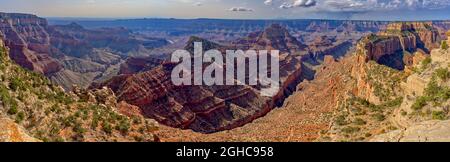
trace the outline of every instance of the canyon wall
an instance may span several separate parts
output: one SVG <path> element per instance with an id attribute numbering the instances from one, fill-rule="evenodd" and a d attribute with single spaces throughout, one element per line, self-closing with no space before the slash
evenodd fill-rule
<path id="1" fill-rule="evenodd" d="M 46 19 L 40 18 L 34 15 L 9 13 L 0 13 L 0 32 L 4 37 L 6 46 L 10 47 L 10 58 L 23 67 L 43 74 L 52 79 L 52 81 L 62 86 L 69 91 L 74 84 L 79 86 L 86 87 L 95 80 L 101 80 L 109 78 L 113 75 L 117 74 L 119 64 L 124 61 L 122 57 L 135 56 L 147 56 L 151 49 L 165 45 L 169 42 L 164 39 L 153 38 L 133 33 L 125 28 L 104 28 L 88 30 L 77 24 L 73 23 L 62 25 L 49 25 Z"/>
<path id="2" fill-rule="evenodd" d="M 290 56 L 290 53 L 284 53 L 280 58 L 280 67 L 281 89 L 274 95 L 270 97 L 263 97 L 260 92 L 262 87 L 261 85 L 253 86 L 240 85 L 232 86 L 221 86 L 217 85 L 209 86 L 174 86 L 170 78 L 173 68 L 178 64 L 168 62 L 147 71 L 140 72 L 136 74 L 127 74 L 118 76 L 106 82 L 99 84 L 94 84 L 91 88 L 97 88 L 105 86 L 110 87 L 117 95 L 119 99 L 140 107 L 144 115 L 154 119 L 163 124 L 173 127 L 193 130 L 197 132 L 210 133 L 231 129 L 242 126 L 256 119 L 265 115 L 278 105 L 281 105 L 286 97 L 293 91 L 302 78 L 302 65 L 300 59 L 295 57 Z M 285 49 L 295 49 L 290 41 L 273 41 L 276 40 L 287 40 L 292 38 L 287 31 L 279 26 L 274 26 L 259 35 L 257 40 L 265 40 L 273 43 L 268 43 L 263 47 L 259 44 L 252 44 L 247 46 L 257 49 L 264 49 L 269 50 L 278 47 L 285 47 Z M 225 49 L 228 47 L 196 37 L 192 37 L 184 49 L 189 51 L 193 51 L 193 42 L 203 42 L 204 51 L 211 49 Z"/>
<path id="3" fill-rule="evenodd" d="M 3 33 L 6 45 L 11 49 L 10 56 L 15 62 L 31 70 L 46 74 L 50 74 L 58 71 L 62 69 L 62 65 L 52 58 L 49 54 L 51 51 L 50 39 L 49 35 L 46 31 L 47 21 L 44 19 L 33 15 L 21 14 L 10 14 L 0 13 L 0 32 Z"/>
<path id="4" fill-rule="evenodd" d="M 438 31 L 430 23 L 420 22 L 414 23 L 395 23 L 387 25 L 387 29 L 376 34 L 371 34 L 363 38 L 359 43 L 360 48 L 365 49 L 366 61 L 372 60 L 403 71 L 405 65 L 410 65 L 411 61 L 407 61 L 406 54 L 410 55 L 411 54 L 417 52 L 424 54 L 429 54 L 430 50 L 438 47 L 441 39 Z"/>

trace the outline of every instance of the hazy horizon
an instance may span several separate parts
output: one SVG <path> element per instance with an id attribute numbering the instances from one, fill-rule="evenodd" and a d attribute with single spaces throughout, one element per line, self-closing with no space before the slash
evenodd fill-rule
<path id="1" fill-rule="evenodd" d="M 123 19 L 156 18 L 195 19 L 201 18 L 216 19 L 274 20 L 293 19 L 314 19 L 337 20 L 367 20 L 390 21 L 415 21 L 438 20 L 450 20 L 450 0 L 349 0 L 237 0 L 125 0 L 20 0 L 0 0 L 0 12 L 17 13 L 27 13 L 49 18 L 104 19 Z"/>

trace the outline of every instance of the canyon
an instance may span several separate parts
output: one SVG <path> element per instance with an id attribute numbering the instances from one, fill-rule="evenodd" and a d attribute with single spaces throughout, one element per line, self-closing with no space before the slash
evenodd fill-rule
<path id="1" fill-rule="evenodd" d="M 405 65 L 411 65 L 412 61 L 412 53 L 419 52 L 423 54 L 429 54 L 431 49 L 439 47 L 440 43 L 440 35 L 437 29 L 433 28 L 431 23 L 394 23 L 388 25 L 386 30 L 381 32 L 377 34 L 372 34 L 360 43 L 364 43 L 365 48 L 369 52 L 366 54 L 368 60 L 373 60 L 379 63 L 401 70 L 403 70 Z"/>
<path id="2" fill-rule="evenodd" d="M 5 142 L 66 142 L 80 141 L 84 142 L 103 141 L 142 141 L 153 142 L 158 141 L 158 137 L 153 134 L 158 127 L 156 121 L 144 118 L 140 113 L 133 113 L 133 106 L 124 102 L 118 102 L 113 92 L 108 89 L 103 89 L 91 91 L 76 89 L 71 92 L 67 92 L 60 86 L 53 84 L 41 74 L 25 69 L 14 62 L 10 57 L 9 53 L 10 49 L 3 44 L 3 37 L 0 41 L 0 137 L 0 141 Z"/>
<path id="3" fill-rule="evenodd" d="M 117 94 L 118 98 L 141 108 L 146 116 L 154 119 L 166 125 L 179 128 L 190 129 L 198 132 L 211 133 L 236 128 L 264 115 L 284 100 L 286 91 L 289 91 L 290 87 L 295 87 L 298 83 L 301 77 L 301 72 L 302 66 L 299 58 L 291 57 L 288 49 L 295 49 L 302 45 L 290 37 L 288 31 L 274 24 L 258 36 L 258 40 L 274 41 L 261 48 L 257 45 L 250 47 L 259 50 L 265 49 L 268 50 L 275 49 L 275 47 L 284 47 L 282 51 L 289 52 L 281 54 L 280 63 L 280 75 L 282 86 L 281 90 L 275 95 L 270 97 L 264 97 L 260 95 L 261 86 L 186 86 L 174 86 L 170 78 L 172 70 L 176 65 L 176 63 L 166 63 L 151 70 L 131 75 L 120 75 L 103 84 L 97 85 L 94 87 L 109 87 Z M 184 48 L 189 51 L 193 51 L 193 42 L 203 42 L 204 51 L 212 49 L 228 49 L 220 44 L 193 37 Z M 291 38 L 291 42 L 283 40 Z"/>
<path id="4" fill-rule="evenodd" d="M 5 40 L 5 44 L 11 49 L 10 56 L 15 62 L 28 69 L 44 74 L 56 83 L 62 86 L 69 91 L 74 84 L 79 86 L 86 87 L 95 80 L 106 79 L 118 72 L 118 68 L 123 61 L 123 57 L 146 55 L 150 49 L 168 44 L 167 40 L 152 38 L 134 34 L 129 30 L 122 28 L 105 28 L 90 30 L 85 29 L 81 26 L 75 23 L 63 25 L 49 25 L 46 19 L 40 18 L 34 15 L 0 13 L 0 32 L 3 36 Z"/>
<path id="5" fill-rule="evenodd" d="M 439 117 L 449 118 L 444 106 L 435 107 L 425 104 L 423 111 L 411 111 L 409 106 L 421 98 L 414 93 L 423 92 L 437 66 L 444 67 L 448 55 L 438 55 L 441 42 L 450 26 L 446 21 L 416 22 L 349 21 L 329 20 L 230 20 L 200 19 L 188 20 L 166 19 L 102 20 L 95 21 L 61 20 L 47 20 L 33 15 L 0 13 L 0 36 L 8 58 L 6 70 L 1 72 L 4 92 L 18 99 L 3 101 L 1 105 L 8 111 L 16 101 L 20 112 L 12 113 L 0 110 L 0 120 L 6 122 L 1 127 L 8 127 L 10 131 L 0 132 L 0 136 L 22 137 L 7 139 L 13 141 L 27 140 L 46 141 L 269 141 L 381 141 L 407 133 L 398 129 L 417 129 L 416 122 L 425 122 L 434 116 L 426 111 L 438 113 Z M 170 55 L 175 49 L 184 49 L 193 53 L 195 42 L 203 42 L 203 51 L 216 48 L 223 53 L 226 49 L 239 50 L 280 50 L 280 66 L 281 88 L 275 95 L 268 97 L 260 95 L 262 85 L 210 86 L 175 86 L 170 79 L 171 73 L 178 63 L 169 61 Z M 116 120 L 108 126 L 106 120 L 93 114 L 100 110 L 108 120 Z M 24 122 L 17 122 L 10 119 L 19 119 L 23 114 L 29 118 Z M 22 101 L 23 95 L 32 96 L 32 101 Z M 423 87 L 410 90 L 416 84 L 418 79 Z M 439 85 L 445 90 L 446 81 L 438 81 Z M 30 76 L 40 78 L 33 82 L 27 81 Z M 422 67 L 431 57 L 431 66 Z M 27 83 L 33 87 L 24 86 L 18 83 Z M 414 114 L 425 114 L 423 119 Z M 51 132 L 55 126 L 60 132 Z M 42 91 L 46 95 L 39 95 L 36 91 Z M 21 85 L 17 91 L 15 84 Z M 31 110 L 37 106 L 43 108 Z M 58 107 L 64 107 L 63 113 Z"/>

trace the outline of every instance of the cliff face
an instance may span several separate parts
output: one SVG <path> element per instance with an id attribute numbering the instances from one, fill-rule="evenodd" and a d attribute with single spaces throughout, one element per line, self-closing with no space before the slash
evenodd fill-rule
<path id="1" fill-rule="evenodd" d="M 422 69 L 411 75 L 401 84 L 404 92 L 404 99 L 399 108 L 394 111 L 394 115 L 392 118 L 392 122 L 401 129 L 393 131 L 374 137 L 371 141 L 392 142 L 437 142 L 450 141 L 450 129 L 448 128 L 449 116 L 448 108 L 450 104 L 450 74 L 449 70 L 450 60 L 450 50 L 436 49 L 431 52 L 431 62 L 417 66 Z"/>
<path id="2" fill-rule="evenodd" d="M 178 64 L 174 63 L 165 63 L 150 70 L 135 74 L 121 75 L 99 85 L 95 85 L 92 87 L 99 87 L 106 86 L 111 88 L 118 96 L 119 100 L 127 102 L 140 108 L 145 116 L 155 119 L 161 123 L 173 127 L 187 129 L 191 129 L 197 132 L 209 133 L 232 129 L 246 124 L 260 117 L 265 115 L 282 102 L 295 88 L 302 77 L 302 65 L 298 58 L 292 57 L 288 54 L 283 54 L 280 59 L 280 66 L 281 88 L 278 93 L 271 97 L 262 97 L 260 93 L 260 86 L 179 86 L 173 85 L 170 78 L 172 69 Z M 189 51 L 193 51 L 193 43 L 196 41 L 203 42 L 204 47 L 204 51 L 211 49 L 227 49 L 225 46 L 199 38 L 193 37 L 185 47 Z M 259 49 L 272 49 L 273 47 L 265 47 Z M 284 41 L 286 35 L 280 35 Z"/>
<path id="3" fill-rule="evenodd" d="M 147 71 L 160 65 L 164 62 L 163 60 L 155 58 L 149 57 L 130 57 L 132 58 L 128 58 L 124 63 L 120 65 L 120 69 L 119 74 L 134 74 L 143 71 Z"/>
<path id="4" fill-rule="evenodd" d="M 258 49 L 273 50 L 278 50 L 282 53 L 291 53 L 291 54 L 302 51 L 307 49 L 307 46 L 298 41 L 295 37 L 291 36 L 288 30 L 284 27 L 278 24 L 273 24 L 261 32 L 255 32 L 248 35 L 250 36 L 238 40 L 232 43 L 238 49 L 253 49 L 260 50 Z"/>
<path id="5" fill-rule="evenodd" d="M 417 48 L 421 48 L 424 50 L 428 53 L 433 49 L 439 47 L 440 39 L 440 35 L 438 30 L 434 27 L 432 22 L 410 22 L 406 23 L 397 23 L 389 24 L 387 27 L 386 31 L 380 33 L 388 35 L 403 33 L 401 34 L 406 35 L 408 31 L 409 31 L 411 35 L 415 36 L 416 40 L 415 44 L 419 47 Z"/>
<path id="6" fill-rule="evenodd" d="M 320 36 L 316 37 L 312 43 L 308 45 L 309 49 L 309 57 L 304 57 L 304 59 L 309 58 L 313 59 L 314 60 L 324 60 L 325 56 L 327 55 L 331 55 L 335 57 L 335 58 L 344 57 L 349 51 L 353 46 L 353 42 L 351 40 L 347 40 L 341 41 L 342 40 L 337 40 L 336 37 L 331 37 L 327 36 L 323 35 L 325 36 Z"/>
<path id="7" fill-rule="evenodd" d="M 49 56 L 51 50 L 50 39 L 49 34 L 46 32 L 47 22 L 46 20 L 33 15 L 19 14 L 10 14 L 0 13 L 0 31 L 4 36 L 6 46 L 10 47 L 11 51 L 10 56 L 14 61 L 27 68 L 39 72 L 46 74 L 50 74 L 61 70 L 62 66 L 55 60 Z"/>
<path id="8" fill-rule="evenodd" d="M 67 93 L 60 87 L 50 83 L 50 81 L 40 74 L 26 70 L 12 61 L 9 56 L 9 49 L 5 47 L 0 37 L 0 141 L 14 142 L 55 141 L 86 141 L 158 141 L 157 137 L 153 133 L 157 128 L 155 121 L 144 119 L 142 115 L 123 110 L 124 108 L 132 110 L 132 106 L 126 103 L 118 103 L 114 94 L 110 89 L 104 88 L 93 91 L 75 88 L 72 93 Z"/>
<path id="9" fill-rule="evenodd" d="M 150 49 L 168 44 L 167 40 L 152 38 L 134 34 L 130 31 L 123 28 L 105 28 L 88 30 L 75 23 L 64 25 L 57 25 L 53 26 L 49 25 L 45 19 L 33 15 L 25 14 L 18 14 L 0 13 L 0 31 L 5 39 L 5 43 L 10 49 L 10 57 L 17 63 L 23 67 L 43 74 L 52 79 L 52 81 L 59 84 L 69 91 L 74 83 L 79 86 L 86 87 L 96 80 L 101 80 L 106 79 L 117 73 L 119 64 L 123 61 L 121 57 L 126 56 L 146 56 Z"/>
<path id="10" fill-rule="evenodd" d="M 409 60 L 408 62 L 405 54 L 417 52 L 420 52 L 425 54 L 429 54 L 430 50 L 439 47 L 440 37 L 438 31 L 429 23 L 394 23 L 388 25 L 386 30 L 381 32 L 377 34 L 372 34 L 366 37 L 360 42 L 360 46 L 366 50 L 367 60 L 372 60 L 385 65 L 398 69 L 403 70 L 405 65 L 411 65 Z"/>

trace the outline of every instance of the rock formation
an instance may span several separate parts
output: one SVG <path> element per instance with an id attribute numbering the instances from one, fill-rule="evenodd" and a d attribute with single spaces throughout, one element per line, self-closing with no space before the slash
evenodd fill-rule
<path id="1" fill-rule="evenodd" d="M 291 93 L 302 77 L 301 70 L 302 66 L 299 58 L 292 57 L 289 53 L 284 53 L 280 59 L 280 74 L 282 86 L 279 92 L 275 95 L 271 97 L 264 97 L 260 96 L 260 86 L 175 86 L 171 81 L 170 76 L 172 70 L 178 63 L 165 63 L 151 70 L 131 75 L 121 75 L 99 85 L 95 85 L 92 87 L 101 87 L 106 86 L 111 88 L 117 95 L 120 101 L 125 101 L 133 105 L 140 107 L 144 115 L 154 119 L 168 126 L 187 129 L 191 129 L 198 132 L 209 133 L 232 129 L 246 124 L 266 114 L 283 101 L 287 94 Z M 287 33 L 286 30 L 278 26 L 272 26 L 261 35 L 267 39 L 259 41 L 267 44 L 255 42 L 250 46 L 254 49 L 264 49 L 269 50 L 278 47 L 283 47 L 285 52 L 298 48 L 298 42 Z M 185 48 L 189 51 L 193 51 L 193 43 L 197 41 L 203 43 L 204 51 L 211 49 L 218 49 L 222 51 L 228 47 L 196 37 L 192 37 Z M 264 48 L 262 45 L 268 45 Z"/>
<path id="2" fill-rule="evenodd" d="M 17 63 L 29 69 L 46 74 L 50 74 L 61 70 L 62 66 L 50 56 L 51 47 L 49 34 L 46 32 L 47 22 L 46 20 L 33 15 L 21 14 L 12 14 L 0 13 L 0 32 L 2 33 L 5 40 L 5 44 L 11 49 L 10 56 Z"/>
<path id="3" fill-rule="evenodd" d="M 37 139 L 30 136 L 25 130 L 26 129 L 22 127 L 17 124 L 12 120 L 6 117 L 0 117 L 0 142 L 37 142 L 41 141 Z"/>
<path id="4" fill-rule="evenodd" d="M 395 112 L 392 122 L 401 129 L 393 131 L 375 137 L 370 141 L 390 142 L 388 141 L 413 142 L 437 142 L 450 141 L 450 131 L 447 126 L 448 126 L 450 98 L 450 83 L 449 78 L 450 72 L 450 54 L 448 50 L 438 49 L 431 51 L 431 62 L 420 66 L 421 70 L 409 76 L 406 82 L 401 83 L 404 90 L 404 99 L 400 107 Z"/>
<path id="5" fill-rule="evenodd" d="M 99 89 L 94 91 L 77 88 L 71 93 L 67 93 L 60 87 L 53 84 L 42 75 L 25 69 L 13 62 L 9 56 L 9 49 L 4 46 L 2 38 L 0 38 L 0 141 L 14 142 L 55 141 L 83 141 L 87 142 L 92 141 L 158 141 L 158 139 L 154 134 L 157 128 L 156 122 L 149 119 L 145 119 L 140 114 L 123 111 L 123 107 L 133 107 L 126 103 L 122 102 L 118 104 L 114 93 L 108 88 Z M 120 112 L 126 112 L 123 116 Z"/>
<path id="6" fill-rule="evenodd" d="M 274 50 L 278 50 L 282 53 L 287 53 L 294 54 L 298 52 L 305 51 L 307 46 L 298 41 L 295 37 L 291 36 L 288 30 L 284 27 L 278 24 L 273 24 L 261 32 L 250 33 L 248 37 L 233 42 L 237 49 L 259 49 Z"/>
<path id="7" fill-rule="evenodd" d="M 151 69 L 156 67 L 160 65 L 164 62 L 162 59 L 159 59 L 151 57 L 130 57 L 132 58 L 128 58 L 124 63 L 120 65 L 120 69 L 119 74 L 134 74 L 139 72 L 151 70 Z"/>
<path id="8" fill-rule="evenodd" d="M 43 74 L 52 79 L 53 82 L 57 83 L 68 90 L 74 84 L 81 86 L 86 87 L 95 80 L 109 79 L 113 75 L 117 73 L 118 66 L 122 61 L 122 56 L 146 56 L 150 49 L 168 44 L 167 40 L 161 39 L 157 39 L 135 34 L 128 30 L 123 28 L 105 28 L 88 30 L 77 24 L 73 23 L 66 25 L 48 25 L 47 20 L 33 15 L 25 14 L 18 14 L 0 13 L 0 31 L 5 39 L 5 43 L 10 49 L 10 57 L 17 63 L 23 67 Z"/>
<path id="9" fill-rule="evenodd" d="M 367 51 L 366 55 L 368 60 L 372 60 L 385 65 L 392 67 L 396 69 L 403 70 L 405 66 L 410 66 L 411 64 L 408 57 L 410 57 L 412 53 L 419 52 L 425 54 L 429 54 L 430 50 L 439 47 L 440 37 L 438 31 L 429 23 L 394 23 L 388 25 L 387 29 L 377 34 L 371 34 L 363 39 L 360 43 Z"/>

